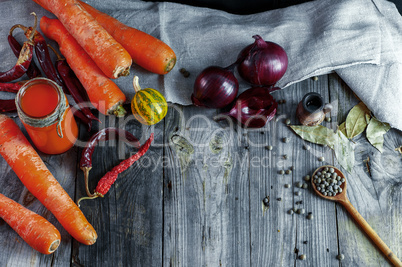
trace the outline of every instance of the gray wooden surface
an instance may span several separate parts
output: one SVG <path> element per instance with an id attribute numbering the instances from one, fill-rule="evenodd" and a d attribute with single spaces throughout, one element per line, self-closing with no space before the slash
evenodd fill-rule
<path id="1" fill-rule="evenodd" d="M 127 129 L 144 141 L 152 130 L 155 134 L 155 141 L 145 156 L 121 175 L 105 197 L 81 202 L 81 209 L 98 233 L 98 240 L 93 246 L 86 246 L 74 241 L 47 209 L 28 192 L 4 160 L 0 158 L 0 192 L 45 217 L 58 228 L 62 235 L 62 243 L 53 255 L 41 255 L 31 248 L 0 218 L 0 266 L 233 266 L 391 266 L 360 229 L 342 206 L 320 198 L 310 189 L 295 188 L 294 184 L 323 164 L 339 165 L 332 152 L 328 147 L 307 143 L 298 137 L 284 122 L 288 117 L 292 124 L 299 124 L 295 115 L 296 106 L 305 94 L 314 90 L 335 106 L 329 115 L 332 120 L 322 124 L 333 129 L 345 120 L 348 112 L 358 101 L 346 84 L 335 74 L 322 76 L 316 81 L 309 79 L 272 94 L 278 100 L 287 100 L 279 106 L 278 115 L 262 129 L 245 129 L 229 121 L 215 122 L 212 117 L 218 114 L 218 110 L 170 105 L 166 118 L 156 126 L 144 127 L 130 117 L 120 120 L 113 118 L 102 118 L 102 125 L 96 125 L 92 133 L 100 127 L 115 126 Z M 394 149 L 402 146 L 402 132 L 392 129 L 385 135 L 384 152 L 380 152 L 370 145 L 364 134 L 354 139 L 356 163 L 348 177 L 348 196 L 351 202 L 371 226 L 401 260 L 402 252 L 402 154 Z M 81 150 L 78 146 L 62 155 L 52 156 L 40 154 L 50 170 L 74 200 L 85 195 L 82 171 L 78 167 Z M 91 191 L 105 172 L 136 151 L 120 143 L 109 141 L 96 148 L 93 158 L 90 185 Z M 306 215 L 291 215 L 286 212 L 293 207 L 304 208 Z M 91 135 L 81 126 L 80 140 L 85 141 Z M 292 174 L 279 175 L 278 171 L 293 168 Z M 309 211 L 315 216 L 311 221 L 305 217 Z M 270 198 L 269 207 L 263 204 L 264 197 Z M 21 126 L 16 114 L 10 113 L 11 117 Z M 335 257 L 344 253 L 345 259 L 341 262 Z M 304 143 L 312 146 L 309 151 L 303 149 Z M 287 144 L 281 141 L 282 137 L 291 138 Z M 297 257 L 302 254 L 306 255 L 304 262 Z M 267 144 L 273 146 L 272 152 L 266 149 Z M 325 162 L 317 161 L 320 156 L 325 157 Z M 277 4 L 288 1 L 272 1 Z"/>
<path id="2" fill-rule="evenodd" d="M 289 117 L 293 125 L 298 123 L 295 114 L 296 106 L 306 92 L 318 92 L 335 106 L 330 115 L 333 120 L 322 124 L 334 129 L 345 120 L 347 113 L 358 101 L 348 87 L 334 74 L 319 77 L 317 81 L 307 80 L 273 94 L 277 100 L 285 99 L 287 103 L 279 105 L 279 114 L 262 129 L 248 130 L 226 121 L 217 123 L 211 119 L 219 111 L 171 105 L 166 118 L 154 127 L 144 127 L 132 119 L 118 120 L 112 118 L 104 120 L 102 127 L 113 125 L 130 130 L 144 142 L 152 130 L 157 137 L 145 157 L 120 176 L 105 198 L 83 201 L 80 207 L 99 234 L 98 242 L 91 246 L 81 245 L 70 237 L 55 219 L 24 187 L 4 160 L 0 161 L 0 192 L 49 219 L 62 232 L 62 244 L 53 255 L 45 256 L 33 251 L 4 221 L 0 220 L 0 266 L 390 266 L 387 261 L 341 206 L 316 196 L 311 189 L 297 189 L 293 185 L 322 164 L 317 158 L 324 155 L 326 164 L 338 165 L 330 148 L 308 143 L 312 147 L 308 152 L 302 148 L 305 143 L 283 122 Z M 384 153 L 380 153 L 368 143 L 364 135 L 355 139 L 356 164 L 348 178 L 348 196 L 356 208 L 396 255 L 402 258 L 402 190 L 402 155 L 394 149 L 402 145 L 402 133 L 393 129 L 385 135 Z M 76 199 L 84 195 L 83 174 L 76 165 L 82 150 L 75 148 L 62 155 L 48 156 L 41 154 L 47 166 L 71 196 Z M 96 148 L 94 155 L 94 168 L 91 172 L 90 189 L 95 188 L 98 179 L 120 161 L 135 151 L 117 142 L 108 142 Z M 288 215 L 287 211 L 294 207 L 303 207 L 307 214 Z M 289 169 L 293 165 L 292 174 L 279 175 L 277 171 Z M 81 127 L 81 139 L 86 140 L 90 135 Z M 340 263 L 335 257 L 342 252 L 346 258 Z M 269 207 L 263 205 L 263 200 L 268 195 L 270 200 Z M 306 261 L 297 259 L 300 254 L 306 254 Z M 315 217 L 311 220 L 306 219 L 308 211 Z M 284 137 L 291 138 L 287 144 L 280 140 Z M 266 150 L 265 145 L 273 145 L 273 151 Z M 300 190 L 301 196 L 294 195 Z"/>

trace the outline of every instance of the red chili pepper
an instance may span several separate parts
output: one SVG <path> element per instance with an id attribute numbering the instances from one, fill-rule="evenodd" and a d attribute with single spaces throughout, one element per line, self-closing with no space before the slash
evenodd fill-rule
<path id="1" fill-rule="evenodd" d="M 33 48 L 33 34 L 29 34 L 31 35 L 27 36 L 28 40 L 24 42 L 24 43 L 21 50 L 16 64 L 9 70 L 5 72 L 0 72 L 0 82 L 9 82 L 17 79 L 21 77 L 26 73 L 29 66 L 32 60 L 33 52 L 32 54 Z M 33 28 L 36 29 L 37 23 L 37 18 L 35 13 L 30 13 L 35 16 L 35 23 Z"/>
<path id="2" fill-rule="evenodd" d="M 88 117 L 91 120 L 95 120 L 100 121 L 97 117 L 93 115 L 90 109 L 87 105 L 90 101 L 86 91 L 77 77 L 73 71 L 68 64 L 66 60 L 62 58 L 52 46 L 48 45 L 51 50 L 55 53 L 57 57 L 56 64 L 56 68 L 58 73 L 66 87 L 84 115 Z"/>
<path id="3" fill-rule="evenodd" d="M 9 82 L 17 79 L 23 76 L 26 72 L 32 59 L 32 51 L 33 47 L 31 43 L 25 42 L 22 49 L 19 57 L 14 67 L 9 70 L 5 72 L 1 72 L 0 75 L 0 82 Z"/>
<path id="4" fill-rule="evenodd" d="M 86 190 L 88 197 L 84 197 L 78 200 L 78 204 L 82 199 L 90 199 L 98 197 L 103 197 L 107 193 L 111 186 L 115 181 L 120 173 L 129 168 L 131 165 L 145 154 L 149 148 L 154 138 L 154 134 L 152 132 L 149 138 L 144 145 L 139 148 L 138 152 L 122 162 L 104 175 L 99 182 L 94 193 L 92 195 L 89 191 L 88 186 L 88 178 L 89 172 L 92 167 L 91 157 L 95 146 L 98 142 L 105 139 L 107 135 L 106 132 L 108 131 L 100 131 L 91 138 L 86 147 L 87 151 L 86 152 L 86 157 L 82 157 L 80 164 L 81 168 L 84 172 Z M 108 129 L 117 129 L 119 133 L 129 133 L 123 130 L 115 128 L 105 128 Z M 138 144 L 137 140 L 133 142 Z"/>
<path id="5" fill-rule="evenodd" d="M 8 42 L 10 46 L 10 47 L 17 58 L 18 58 L 22 48 L 21 44 L 12 36 L 12 31 L 10 31 L 10 33 L 8 36 Z M 27 75 L 30 79 L 35 78 L 41 76 L 41 72 L 33 60 L 31 60 L 31 62 L 26 73 Z"/>
<path id="6" fill-rule="evenodd" d="M 36 31 L 36 27 L 35 29 L 31 27 L 26 27 L 20 24 L 16 24 L 11 28 L 10 33 L 16 28 L 21 28 L 24 32 L 25 36 L 33 36 L 34 49 L 36 57 L 41 67 L 43 72 L 45 73 L 46 77 L 52 80 L 62 87 L 64 93 L 69 94 L 69 93 L 61 78 L 57 72 L 52 62 L 49 52 L 48 48 L 47 43 L 44 38 L 40 32 Z"/>
<path id="7" fill-rule="evenodd" d="M 73 113 L 73 115 L 86 125 L 88 129 L 88 132 L 90 132 L 92 128 L 92 120 L 87 117 L 87 116 L 83 114 L 81 110 L 77 109 L 74 107 L 70 105 L 70 109 Z"/>
<path id="8" fill-rule="evenodd" d="M 93 195 L 89 192 L 88 185 L 89 172 L 92 168 L 92 156 L 94 152 L 95 148 L 98 143 L 102 141 L 113 140 L 118 137 L 122 138 L 127 143 L 137 148 L 140 146 L 138 139 L 128 131 L 118 128 L 112 127 L 108 127 L 110 128 L 105 128 L 99 131 L 93 135 L 87 143 L 86 147 L 83 149 L 81 158 L 80 163 L 80 168 L 84 171 L 85 186 L 88 197 Z"/>
<path id="9" fill-rule="evenodd" d="M 152 142 L 154 137 L 155 136 L 152 132 L 149 138 L 144 145 L 140 148 L 138 152 L 127 159 L 123 161 L 118 165 L 116 166 L 110 171 L 104 175 L 98 183 L 97 187 L 96 188 L 95 193 L 100 195 L 102 197 L 108 192 L 111 186 L 116 180 L 119 174 L 129 168 L 131 165 L 145 154 L 149 148 Z"/>
<path id="10" fill-rule="evenodd" d="M 7 100 L 0 100 L 0 112 L 14 112 L 18 109 L 16 109 L 15 99 L 9 99 Z"/>
<path id="11" fill-rule="evenodd" d="M 20 82 L 10 83 L 0 83 L 0 91 L 7 92 L 17 93 L 22 86 L 27 82 L 25 81 L 18 81 Z"/>
<path id="12" fill-rule="evenodd" d="M 87 170 L 89 171 L 92 167 L 92 156 L 94 152 L 95 148 L 98 143 L 102 141 L 113 140 L 118 137 L 122 138 L 127 143 L 132 145 L 137 148 L 140 146 L 137 138 L 129 132 L 125 130 L 118 128 L 112 127 L 108 127 L 110 128 L 105 128 L 99 131 L 93 135 L 87 143 L 86 147 L 83 149 L 81 158 L 80 163 L 80 167 L 84 172 Z"/>

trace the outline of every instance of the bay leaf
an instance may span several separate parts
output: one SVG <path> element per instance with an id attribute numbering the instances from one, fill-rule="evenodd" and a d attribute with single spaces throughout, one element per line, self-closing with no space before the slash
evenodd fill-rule
<path id="1" fill-rule="evenodd" d="M 366 136 L 369 142 L 378 150 L 382 153 L 383 151 L 384 136 L 389 130 L 391 128 L 389 124 L 381 122 L 374 117 L 372 118 L 371 118 L 370 122 L 367 127 L 366 134 Z"/>
<path id="2" fill-rule="evenodd" d="M 347 136 L 346 132 L 346 128 L 345 124 L 347 123 L 344 122 L 338 126 L 338 130 L 342 132 L 345 136 Z"/>
<path id="3" fill-rule="evenodd" d="M 339 164 L 346 170 L 350 173 L 351 172 L 354 165 L 355 159 L 354 148 L 354 144 L 350 141 L 349 140 L 339 128 L 336 133 L 337 138 L 335 143 L 334 144 L 333 148 L 335 155 L 336 158 Z"/>
<path id="4" fill-rule="evenodd" d="M 369 123 L 371 119 L 371 115 L 369 114 L 367 114 L 365 115 L 367 124 L 369 124 Z"/>
<path id="5" fill-rule="evenodd" d="M 351 109 L 348 114 L 345 123 L 347 136 L 350 140 L 351 139 L 361 134 L 365 129 L 367 127 L 367 123 L 366 114 L 370 114 L 370 111 L 363 102 L 360 102 Z"/>
<path id="6" fill-rule="evenodd" d="M 332 148 L 335 143 L 337 138 L 336 135 L 333 130 L 330 129 L 321 125 L 312 126 L 296 125 L 291 125 L 290 127 L 294 130 L 296 134 L 298 134 L 301 138 L 305 140 L 316 144 L 327 145 Z"/>
<path id="7" fill-rule="evenodd" d="M 338 162 L 341 166 L 350 173 L 354 165 L 355 160 L 354 149 L 354 145 L 346 136 L 342 131 L 341 128 L 343 128 L 344 123 L 339 126 L 339 127 L 336 133 L 332 130 L 328 128 L 321 125 L 313 126 L 301 126 L 293 125 L 289 126 L 304 140 L 317 144 L 326 145 L 331 148 L 334 152 Z"/>

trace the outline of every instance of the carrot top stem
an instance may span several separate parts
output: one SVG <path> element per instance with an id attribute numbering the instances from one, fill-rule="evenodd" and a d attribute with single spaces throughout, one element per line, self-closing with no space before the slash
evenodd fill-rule
<path id="1" fill-rule="evenodd" d="M 114 115 L 118 117 L 124 117 L 124 116 L 127 112 L 122 105 L 118 105 L 113 111 L 113 115 Z"/>
<path id="2" fill-rule="evenodd" d="M 54 241 L 51 245 L 49 249 L 50 254 L 51 253 L 55 251 L 56 251 L 56 250 L 60 244 L 60 240 L 55 240 L 57 241 Z"/>

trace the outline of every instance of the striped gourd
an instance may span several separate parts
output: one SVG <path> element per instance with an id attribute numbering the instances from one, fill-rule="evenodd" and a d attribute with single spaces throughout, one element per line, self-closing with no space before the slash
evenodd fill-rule
<path id="1" fill-rule="evenodd" d="M 138 82 L 138 76 L 134 76 L 133 85 L 136 92 L 131 102 L 131 106 L 132 112 L 135 118 L 141 123 L 147 125 L 152 125 L 157 123 L 163 119 L 166 116 L 168 107 L 167 103 L 163 95 L 158 91 L 154 89 L 150 88 L 141 89 Z"/>

